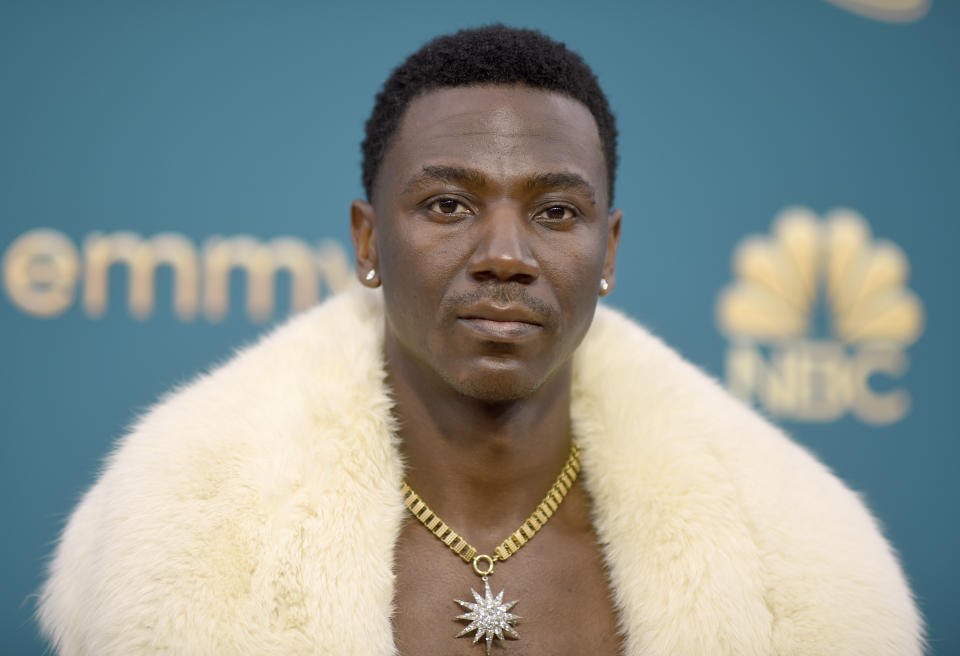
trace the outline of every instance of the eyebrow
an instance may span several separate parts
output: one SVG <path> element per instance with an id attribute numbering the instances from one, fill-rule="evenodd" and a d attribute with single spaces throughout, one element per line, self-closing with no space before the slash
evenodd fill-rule
<path id="1" fill-rule="evenodd" d="M 487 186 L 488 182 L 485 176 L 478 170 L 455 166 L 434 165 L 423 167 L 420 172 L 409 180 L 404 189 L 404 193 L 409 192 L 420 186 L 438 181 L 476 187 Z"/>
<path id="2" fill-rule="evenodd" d="M 414 191 L 417 187 L 439 181 L 470 187 L 483 187 L 488 185 L 488 179 L 478 170 L 464 167 L 441 165 L 431 165 L 422 167 L 420 172 L 409 180 L 404 189 L 404 193 Z M 525 191 L 531 191 L 543 188 L 557 190 L 579 191 L 588 194 L 591 204 L 596 205 L 594 188 L 588 181 L 578 174 L 569 172 L 543 172 L 526 179 L 523 186 Z"/>
<path id="3" fill-rule="evenodd" d="M 596 205 L 594 188 L 581 176 L 577 174 L 568 172 L 545 172 L 534 176 L 526 181 L 524 185 L 525 190 L 529 191 L 540 188 L 585 192 L 589 196 L 591 204 Z"/>

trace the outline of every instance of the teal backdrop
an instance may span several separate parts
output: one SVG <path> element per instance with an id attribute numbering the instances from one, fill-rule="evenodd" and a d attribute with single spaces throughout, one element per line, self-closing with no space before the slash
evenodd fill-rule
<path id="1" fill-rule="evenodd" d="M 0 654 L 43 654 L 31 615 L 47 556 L 69 511 L 95 479 L 104 457 L 134 418 L 167 390 L 220 360 L 289 313 L 301 297 L 290 286 L 321 263 L 319 296 L 342 284 L 350 200 L 360 195 L 359 144 L 376 89 L 401 58 L 438 33 L 495 21 L 541 29 L 578 50 L 596 70 L 618 116 L 622 151 L 616 194 L 625 216 L 616 290 L 610 298 L 718 379 L 727 379 L 727 353 L 738 340 L 717 323 L 718 298 L 737 277 L 730 264 L 744 236 L 770 235 L 773 218 L 786 207 L 803 206 L 819 218 L 834 208 L 851 208 L 866 220 L 875 238 L 895 243 L 904 259 L 894 272 L 920 303 L 908 317 L 923 324 L 900 344 L 900 369 L 864 375 L 877 394 L 904 390 L 911 398 L 909 413 L 893 422 L 868 422 L 848 411 L 827 420 L 769 413 L 864 496 L 895 544 L 929 626 L 932 654 L 960 654 L 958 551 L 958 311 L 960 136 L 960 2 L 694 0 L 619 2 L 362 2 L 14 2 L 0 1 L 0 253 L 5 259 L 0 324 Z M 212 292 L 189 273 L 190 253 L 197 252 L 205 276 L 219 263 L 208 239 L 218 235 L 228 241 L 242 234 L 264 241 L 291 235 L 291 257 L 257 298 L 276 290 L 276 309 L 258 322 L 244 306 L 253 295 L 242 272 L 227 272 L 227 292 Z M 186 282 L 178 291 L 171 266 L 157 266 L 151 303 L 152 263 L 174 259 Z M 146 271 L 131 306 L 127 293 L 136 267 Z M 898 16 L 869 9 L 883 4 L 908 7 Z M 135 239 L 173 232 L 144 250 Z"/>

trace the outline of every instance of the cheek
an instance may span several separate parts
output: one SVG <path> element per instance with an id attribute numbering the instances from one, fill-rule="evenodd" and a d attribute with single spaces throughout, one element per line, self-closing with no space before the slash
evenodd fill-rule
<path id="1" fill-rule="evenodd" d="M 550 277 L 558 287 L 558 293 L 562 293 L 566 296 L 589 296 L 599 289 L 599 280 L 602 274 L 605 254 L 605 245 L 599 246 L 592 242 L 586 246 L 582 245 L 560 244 L 550 249 L 551 256 L 540 261 L 543 269 L 550 272 Z M 590 288 L 596 285 L 596 289 Z"/>
<path id="2" fill-rule="evenodd" d="M 450 241 L 449 228 L 445 233 L 442 226 L 437 226 L 416 216 L 393 216 L 381 226 L 378 226 L 377 244 L 382 273 L 394 272 L 398 275 L 408 271 L 420 271 L 428 277 L 431 272 L 443 269 L 445 256 L 450 250 Z"/>
<path id="3" fill-rule="evenodd" d="M 438 318 L 438 312 L 450 276 L 449 247 L 430 227 L 418 224 L 415 217 L 393 217 L 390 223 L 378 231 L 378 255 L 384 298 L 390 324 L 397 336 L 409 347 L 422 348 Z"/>
<path id="4" fill-rule="evenodd" d="M 409 301 L 434 313 L 451 285 L 458 281 L 471 248 L 471 234 L 463 228 L 435 224 L 414 216 L 394 217 L 389 228 L 380 232 L 378 238 L 379 255 L 382 281 L 386 292 L 392 281 L 394 293 L 407 297 Z"/>
<path id="5" fill-rule="evenodd" d="M 550 276 L 561 310 L 561 320 L 564 325 L 564 331 L 571 339 L 579 339 L 590 325 L 599 295 L 599 281 L 602 274 L 605 248 L 592 246 L 578 249 L 568 248 L 559 250 L 560 256 L 549 263 Z"/>
<path id="6" fill-rule="evenodd" d="M 401 294 L 413 298 L 417 292 L 417 288 L 425 282 L 424 273 L 429 274 L 429 270 L 423 271 L 423 255 L 427 250 L 427 246 L 417 239 L 416 231 L 406 229 L 406 225 L 397 217 L 392 217 L 387 226 L 382 227 L 378 233 L 378 259 L 385 292 L 390 291 L 390 296 Z"/>

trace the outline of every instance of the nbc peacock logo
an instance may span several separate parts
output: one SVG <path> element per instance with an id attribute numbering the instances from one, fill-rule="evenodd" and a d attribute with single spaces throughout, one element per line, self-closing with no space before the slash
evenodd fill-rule
<path id="1" fill-rule="evenodd" d="M 803 421 L 831 422 L 849 413 L 866 423 L 878 425 L 896 423 L 908 414 L 911 396 L 897 382 L 909 368 L 905 349 L 917 340 L 923 330 L 924 312 L 920 299 L 907 286 L 910 265 L 903 251 L 893 242 L 874 239 L 863 216 L 850 209 L 836 209 L 821 217 L 805 207 L 791 207 L 780 212 L 773 222 L 771 235 L 748 236 L 736 247 L 733 259 L 734 281 L 720 294 L 716 307 L 717 323 L 730 342 L 726 358 L 726 385 L 741 398 L 757 402 L 775 417 Z"/>
<path id="2" fill-rule="evenodd" d="M 851 12 L 876 20 L 897 23 L 903 23 L 917 21 L 923 18 L 929 12 L 931 5 L 931 0 L 827 0 L 830 2 Z"/>

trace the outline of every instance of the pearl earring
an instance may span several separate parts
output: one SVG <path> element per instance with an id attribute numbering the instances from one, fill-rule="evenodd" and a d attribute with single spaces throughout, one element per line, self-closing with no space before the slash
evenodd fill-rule
<path id="1" fill-rule="evenodd" d="M 607 292 L 609 289 L 609 284 L 605 278 L 601 278 L 600 284 L 600 288 L 602 292 Z"/>
<path id="2" fill-rule="evenodd" d="M 376 276 L 376 272 L 375 269 L 370 269 L 365 276 L 365 280 L 368 281 L 373 281 Z"/>

